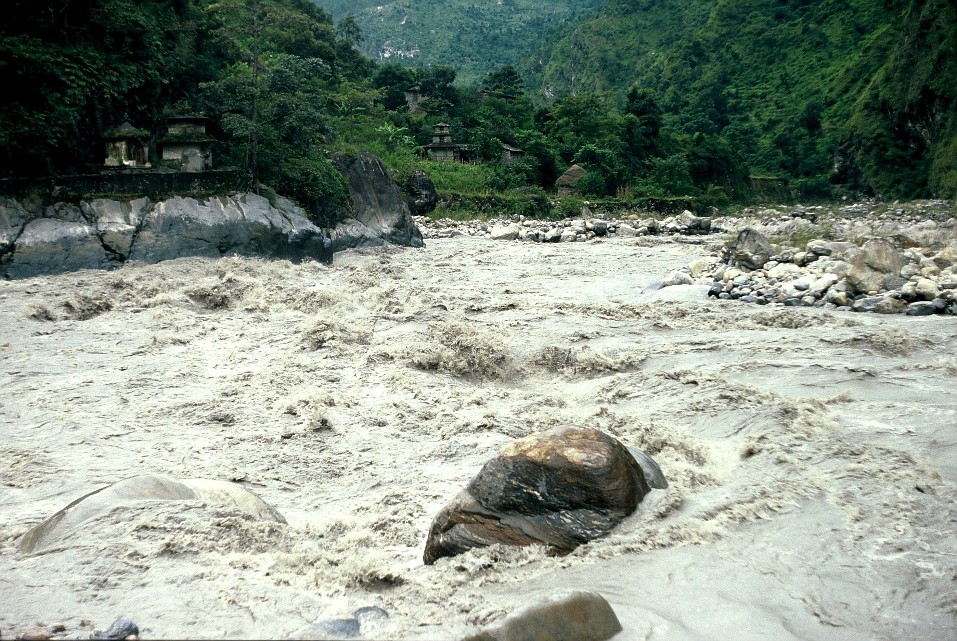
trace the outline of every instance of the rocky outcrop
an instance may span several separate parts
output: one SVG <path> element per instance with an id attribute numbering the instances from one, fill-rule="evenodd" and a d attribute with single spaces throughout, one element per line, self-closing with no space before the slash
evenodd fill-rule
<path id="1" fill-rule="evenodd" d="M 438 194 L 433 182 L 423 170 L 417 169 L 412 172 L 402 187 L 405 201 L 409 208 L 411 214 L 417 216 L 424 216 L 433 211 L 438 203 Z"/>
<path id="2" fill-rule="evenodd" d="M 331 243 L 322 230 L 310 222 L 302 210 L 286 199 L 278 198 L 272 203 L 263 197 L 247 193 L 229 197 L 223 196 L 199 199 L 177 197 L 154 203 L 145 198 L 129 201 L 98 199 L 77 204 L 59 203 L 49 207 L 28 209 L 15 201 L 0 200 L 0 277 L 15 278 L 88 268 L 110 269 L 130 260 L 152 263 L 185 256 L 257 255 L 297 260 L 310 259 L 332 262 Z"/>
<path id="3" fill-rule="evenodd" d="M 553 553 L 566 554 L 582 544 L 608 533 L 633 511 L 650 489 L 642 468 L 628 449 L 615 439 L 597 430 L 588 428 L 560 428 L 514 441 L 500 450 L 457 497 L 435 517 L 425 547 L 424 562 L 430 564 L 443 557 L 457 555 L 469 549 L 498 544 L 522 546 L 535 544 L 547 546 Z"/>
<path id="4" fill-rule="evenodd" d="M 422 234 L 412 218 L 409 209 L 398 187 L 379 158 L 367 151 L 354 156 L 341 153 L 334 154 L 330 160 L 343 177 L 349 189 L 351 213 L 330 232 L 333 252 L 345 249 L 389 245 L 420 247 L 424 245 Z"/>

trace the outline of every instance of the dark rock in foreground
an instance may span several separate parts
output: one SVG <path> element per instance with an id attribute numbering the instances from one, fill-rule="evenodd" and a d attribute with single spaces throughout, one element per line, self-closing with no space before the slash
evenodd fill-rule
<path id="1" fill-rule="evenodd" d="M 601 595 L 593 592 L 576 591 L 566 594 L 554 596 L 516 611 L 497 624 L 462 641 L 604 641 L 622 631 L 622 627 L 612 608 Z"/>
<path id="2" fill-rule="evenodd" d="M 520 546 L 538 544 L 548 546 L 553 553 L 566 554 L 582 544 L 608 533 L 633 511 L 650 489 L 642 468 L 625 446 L 615 439 L 597 430 L 586 428 L 561 428 L 519 439 L 505 446 L 434 520 L 425 547 L 424 562 L 430 564 L 443 557 L 456 555 L 471 549 L 497 544 Z"/>
<path id="3" fill-rule="evenodd" d="M 139 634 L 139 628 L 130 618 L 123 616 L 114 621 L 106 631 L 96 633 L 90 637 L 95 640 L 122 640 Z"/>

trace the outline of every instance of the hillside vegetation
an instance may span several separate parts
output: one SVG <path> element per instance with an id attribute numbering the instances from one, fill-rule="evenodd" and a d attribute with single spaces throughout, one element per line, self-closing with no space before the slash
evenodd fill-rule
<path id="1" fill-rule="evenodd" d="M 514 65 L 527 56 L 531 49 L 563 25 L 569 25 L 586 16 L 605 0 L 487 0 L 480 2 L 468 0 L 315 0 L 338 20 L 352 15 L 364 35 L 359 49 L 374 60 L 399 62 L 412 66 L 446 65 L 456 69 L 460 84 L 478 83 L 487 73 L 505 65 Z"/>
<path id="2" fill-rule="evenodd" d="M 583 22 L 557 27 L 552 40 L 518 28 L 547 22 L 551 10 L 583 11 L 597 2 L 547 4 L 504 0 L 479 6 L 414 1 L 453 53 L 484 61 L 466 72 L 449 64 L 418 66 L 369 60 L 359 49 L 367 37 L 357 16 L 334 17 L 311 0 L 108 0 L 60 1 L 10 0 L 0 19 L 0 177 L 98 172 L 103 168 L 105 135 L 126 120 L 148 140 L 154 168 L 167 116 L 198 114 L 209 118 L 215 166 L 245 169 L 254 188 L 266 186 L 299 202 L 319 224 L 331 224 L 346 203 L 345 187 L 327 159 L 333 152 L 368 150 L 382 157 L 400 184 L 419 168 L 432 175 L 444 201 L 464 210 L 541 215 L 575 212 L 584 198 L 626 206 L 672 198 L 702 208 L 752 201 L 758 185 L 771 185 L 774 198 L 827 199 L 871 193 L 894 199 L 957 193 L 957 104 L 954 5 L 940 0 L 820 0 L 709 0 L 609 1 Z M 435 124 L 446 122 L 472 164 L 442 165 L 425 158 Z M 573 185 L 576 198 L 556 197 L 555 181 L 573 162 L 586 170 Z M 543 48 L 520 67 L 490 63 L 495 50 L 515 55 L 533 43 Z M 473 17 L 488 11 L 516 17 L 514 34 Z M 405 89 L 419 85 L 423 98 L 414 112 L 406 104 Z M 520 148 L 525 156 L 510 163 L 503 158 L 503 145 Z M 381 12 L 414 5 L 405 0 L 381 8 Z M 452 20 L 441 17 L 452 6 L 462 9 Z M 505 34 L 500 42 L 483 28 Z"/>
<path id="3" fill-rule="evenodd" d="M 753 174 L 790 178 L 799 193 L 809 196 L 831 194 L 835 185 L 845 185 L 893 197 L 916 197 L 934 193 L 953 197 L 957 189 L 957 116 L 957 66 L 957 10 L 952 2 L 939 0 L 612 0 L 568 32 L 555 44 L 546 43 L 521 67 L 541 95 L 558 96 L 594 91 L 608 92 L 620 101 L 634 84 L 654 92 L 668 125 L 681 133 L 715 135 L 735 149 Z"/>

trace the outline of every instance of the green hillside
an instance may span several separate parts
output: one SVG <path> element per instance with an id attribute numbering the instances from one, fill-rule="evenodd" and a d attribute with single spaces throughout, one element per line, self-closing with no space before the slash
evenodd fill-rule
<path id="1" fill-rule="evenodd" d="M 555 96 L 604 90 L 621 99 L 633 84 L 653 90 L 668 126 L 690 135 L 699 132 L 723 137 L 742 157 L 753 173 L 791 178 L 803 193 L 826 193 L 833 182 L 863 185 L 890 197 L 912 197 L 932 193 L 952 195 L 957 191 L 955 160 L 957 85 L 954 4 L 945 0 L 612 0 L 568 32 L 554 45 L 547 43 L 521 67 L 542 96 Z"/>
<path id="2" fill-rule="evenodd" d="M 374 60 L 399 62 L 412 66 L 446 65 L 456 69 L 459 84 L 473 84 L 484 78 L 487 73 L 507 64 L 515 64 L 522 59 L 549 34 L 590 14 L 603 0 L 489 0 L 479 3 L 472 0 L 447 0 L 440 2 L 425 0 L 315 0 L 337 20 L 353 15 L 364 36 L 359 49 Z"/>

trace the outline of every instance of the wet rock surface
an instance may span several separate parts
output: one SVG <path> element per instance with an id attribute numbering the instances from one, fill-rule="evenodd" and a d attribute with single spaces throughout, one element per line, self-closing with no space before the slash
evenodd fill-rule
<path id="1" fill-rule="evenodd" d="M 515 611 L 500 622 L 464 639 L 463 641 L 605 641 L 622 631 L 622 626 L 610 604 L 600 594 L 593 592 L 576 591 L 553 596 Z"/>
<path id="2" fill-rule="evenodd" d="M 607 533 L 634 510 L 650 488 L 641 467 L 625 446 L 615 439 L 597 430 L 586 428 L 559 428 L 517 440 L 507 445 L 485 465 L 464 491 L 435 517 L 427 541 L 423 559 L 428 565 L 445 556 L 454 556 L 470 549 L 499 543 L 506 545 L 545 545 L 558 554 L 567 553 L 584 543 Z"/>
<path id="3" fill-rule="evenodd" d="M 93 491 L 72 502 L 23 535 L 18 543 L 20 551 L 28 554 L 45 550 L 54 546 L 68 545 L 70 540 L 78 530 L 89 527 L 99 516 L 121 508 L 125 505 L 147 501 L 203 501 L 236 509 L 251 517 L 285 523 L 284 518 L 256 495 L 238 485 L 229 482 L 205 479 L 190 479 L 179 481 L 160 475 L 145 475 L 131 478 Z"/>
<path id="4" fill-rule="evenodd" d="M 108 641 L 118 641 L 139 635 L 139 628 L 129 617 L 123 616 L 113 622 L 105 631 L 99 632 L 95 632 L 90 639 Z"/>

